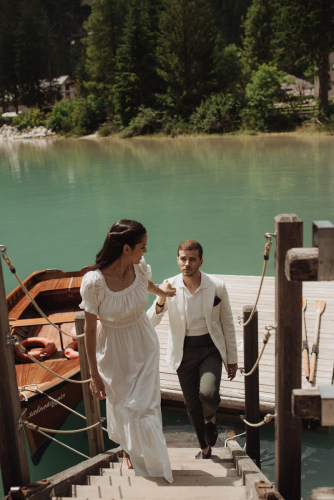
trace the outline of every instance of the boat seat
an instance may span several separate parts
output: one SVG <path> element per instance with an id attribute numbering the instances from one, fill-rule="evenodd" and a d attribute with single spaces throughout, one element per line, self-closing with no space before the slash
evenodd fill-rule
<path id="1" fill-rule="evenodd" d="M 16 320 L 10 319 L 8 324 L 12 327 L 20 327 L 20 326 L 24 327 L 40 325 L 47 325 L 48 321 L 43 318 L 30 318 L 26 319 L 18 319 Z M 58 325 L 66 323 L 74 323 L 76 316 L 79 312 L 75 312 L 64 315 L 56 315 L 48 317 L 52 322 Z"/>

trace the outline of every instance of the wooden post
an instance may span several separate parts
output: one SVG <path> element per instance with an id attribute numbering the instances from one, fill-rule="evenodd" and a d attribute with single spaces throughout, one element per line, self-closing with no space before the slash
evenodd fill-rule
<path id="1" fill-rule="evenodd" d="M 5 495 L 9 493 L 11 487 L 18 486 L 24 486 L 30 483 L 30 476 L 23 425 L 18 425 L 21 418 L 21 407 L 18 393 L 18 389 L 12 343 L 7 341 L 10 337 L 10 333 L 8 318 L 8 313 L 2 269 L 1 258 L 0 253 L 0 396 L 0 455 L 1 471 L 4 491 Z"/>
<path id="2" fill-rule="evenodd" d="M 275 372 L 275 389 L 276 411 L 277 415 L 275 423 L 275 486 L 285 500 L 301 499 L 301 419 L 292 415 L 291 404 L 292 390 L 301 388 L 302 318 L 302 283 L 289 282 L 285 276 L 285 260 L 287 251 L 291 248 L 297 248 L 303 245 L 302 220 L 294 214 L 285 214 L 275 217 L 275 229 L 277 233 L 275 251 L 275 315 L 277 324 L 275 350 L 275 359 L 276 363 Z"/>
<path id="3" fill-rule="evenodd" d="M 100 407 L 99 400 L 91 394 L 90 388 L 88 383 L 82 385 L 87 426 L 88 427 L 100 421 Z M 90 456 L 93 457 L 105 451 L 103 436 L 102 425 L 100 425 L 88 431 L 88 438 L 89 442 Z M 77 339 L 79 355 L 81 375 L 81 380 L 86 380 L 90 378 L 90 372 L 85 344 L 85 336 Z M 84 331 L 84 312 L 79 312 L 76 317 L 75 322 L 76 331 L 78 335 L 82 334 Z"/>
<path id="4" fill-rule="evenodd" d="M 259 369 L 257 367 L 253 374 L 245 378 L 245 416 L 247 421 L 251 423 L 258 423 L 260 420 L 259 397 Z M 249 324 L 243 327 L 244 357 L 244 363 L 245 373 L 251 371 L 258 358 L 258 313 L 257 310 Z M 260 428 L 254 428 L 246 425 L 246 451 L 250 458 L 255 460 L 257 466 L 261 469 L 260 456 Z M 245 306 L 243 309 L 243 323 L 245 323 L 249 318 L 254 306 Z"/>

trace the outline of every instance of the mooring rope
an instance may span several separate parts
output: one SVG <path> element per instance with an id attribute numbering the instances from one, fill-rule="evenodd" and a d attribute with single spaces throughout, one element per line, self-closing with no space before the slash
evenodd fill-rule
<path id="1" fill-rule="evenodd" d="M 19 283 L 21 287 L 24 292 L 36 309 L 41 315 L 48 323 L 59 331 L 59 333 L 62 333 L 67 336 L 73 338 L 79 338 L 85 336 L 85 333 L 78 335 L 73 335 L 63 330 L 50 320 L 40 308 L 23 283 L 18 276 L 15 268 L 10 259 L 6 253 L 6 247 L 0 244 L 0 251 L 2 254 L 4 260 L 7 264 L 10 270 L 15 277 Z"/>
<path id="2" fill-rule="evenodd" d="M 250 316 L 246 322 L 242 324 L 242 317 L 238 315 L 238 320 L 240 325 L 242 326 L 246 326 L 249 324 L 253 317 L 255 313 L 262 287 L 266 271 L 267 264 L 269 259 L 270 249 L 271 249 L 272 241 L 271 242 L 272 237 L 276 237 L 276 233 L 266 233 L 265 236 L 266 239 L 264 255 L 264 261 L 261 279 L 259 289 L 253 309 Z"/>
<path id="3" fill-rule="evenodd" d="M 241 420 L 247 425 L 251 427 L 260 427 L 267 424 L 273 419 L 276 417 L 276 413 L 274 414 L 269 414 L 265 415 L 264 420 L 260 422 L 255 424 L 251 423 L 246 420 L 244 415 L 240 415 Z"/>
<path id="4" fill-rule="evenodd" d="M 88 459 L 90 458 L 90 457 L 80 452 L 60 441 L 49 435 L 45 433 L 39 429 L 36 429 L 36 432 L 38 432 L 49 439 L 55 442 L 72 451 Z"/>
<path id="5" fill-rule="evenodd" d="M 29 354 L 27 350 L 22 345 L 15 336 L 12 336 L 13 341 L 13 345 L 19 348 L 19 349 L 22 353 L 27 355 L 31 360 L 39 365 L 47 371 L 53 375 L 65 381 L 73 383 L 82 384 L 87 383 L 91 381 L 91 378 L 83 381 L 81 380 L 75 380 L 69 379 L 60 375 L 46 367 L 46 366 Z"/>
<path id="6" fill-rule="evenodd" d="M 88 427 L 80 429 L 70 430 L 57 430 L 45 428 L 36 425 L 27 421 L 23 421 L 24 425 L 28 428 L 32 430 L 41 430 L 41 431 L 54 434 L 54 433 L 63 434 L 72 434 L 90 430 L 98 426 L 98 425 L 102 425 L 101 422 L 97 422 Z"/>
<path id="7" fill-rule="evenodd" d="M 267 332 L 264 337 L 263 342 L 263 346 L 256 362 L 250 372 L 246 373 L 244 373 L 244 368 L 241 368 L 239 369 L 241 374 L 246 377 L 252 375 L 258 366 L 267 344 L 271 335 L 270 332 L 271 329 L 275 329 L 276 327 L 269 325 L 268 325 L 264 328 L 268 331 Z"/>
<path id="8" fill-rule="evenodd" d="M 35 393 L 35 394 L 38 393 L 44 396 L 68 410 L 79 417 L 87 421 L 87 418 L 83 415 L 74 410 L 58 400 L 55 399 L 46 393 L 42 391 L 39 389 L 37 384 L 30 384 L 30 385 L 26 385 L 19 388 L 19 391 L 25 399 L 26 404 L 28 404 L 28 399 L 26 395 L 25 395 L 23 391 L 27 391 Z M 108 430 L 102 426 L 102 430 L 105 432 L 108 432 Z M 30 389 L 31 385 L 37 388 L 35 389 Z M 102 416 L 101 421 L 101 422 L 105 420 L 104 416 L 103 418 Z M 26 412 L 27 408 L 25 408 Z"/>

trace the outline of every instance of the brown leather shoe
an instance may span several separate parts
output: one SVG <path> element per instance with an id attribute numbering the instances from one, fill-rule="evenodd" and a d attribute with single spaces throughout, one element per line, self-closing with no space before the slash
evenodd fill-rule
<path id="1" fill-rule="evenodd" d="M 207 451 L 207 454 L 204 453 L 202 449 L 199 453 L 198 451 L 198 454 L 194 457 L 197 459 L 209 459 L 211 456 L 212 450 L 210 446 L 208 453 Z"/>

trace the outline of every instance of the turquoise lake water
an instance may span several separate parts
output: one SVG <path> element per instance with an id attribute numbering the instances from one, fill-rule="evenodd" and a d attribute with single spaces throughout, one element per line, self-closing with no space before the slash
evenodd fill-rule
<path id="1" fill-rule="evenodd" d="M 266 136 L 211 138 L 141 139 L 124 140 L 114 139 L 49 140 L 0 142 L 0 193 L 1 205 L 0 244 L 5 245 L 20 277 L 25 278 L 33 271 L 46 268 L 59 268 L 63 270 L 77 270 L 93 262 L 110 226 L 117 220 L 125 217 L 137 219 L 147 227 L 148 237 L 146 260 L 152 266 L 154 282 L 159 283 L 165 278 L 177 274 L 176 253 L 178 244 L 185 239 L 197 239 L 204 247 L 203 272 L 220 274 L 261 275 L 263 261 L 264 233 L 274 231 L 274 217 L 281 213 L 296 213 L 304 222 L 304 246 L 311 246 L 311 226 L 313 220 L 334 220 L 334 139 L 330 137 L 285 136 Z M 320 486 L 333 486 L 334 434 L 324 435 L 303 432 L 302 495 L 308 499 L 311 489 Z M 80 457 L 53 444 L 48 449 L 40 465 L 31 469 L 31 480 L 47 477 L 81 461 Z M 261 429 L 262 469 L 269 479 L 274 480 L 274 429 Z M 188 426 L 189 422 L 184 415 L 164 413 L 165 428 Z M 85 454 L 89 452 L 85 436 L 64 439 Z M 7 293 L 17 285 L 7 268 L 3 268 Z M 234 429 L 236 433 L 244 431 L 241 423 L 223 421 L 221 429 Z M 80 418 L 71 416 L 64 426 L 69 429 L 81 426 Z M 275 275 L 272 257 L 266 270 L 269 276 Z"/>

